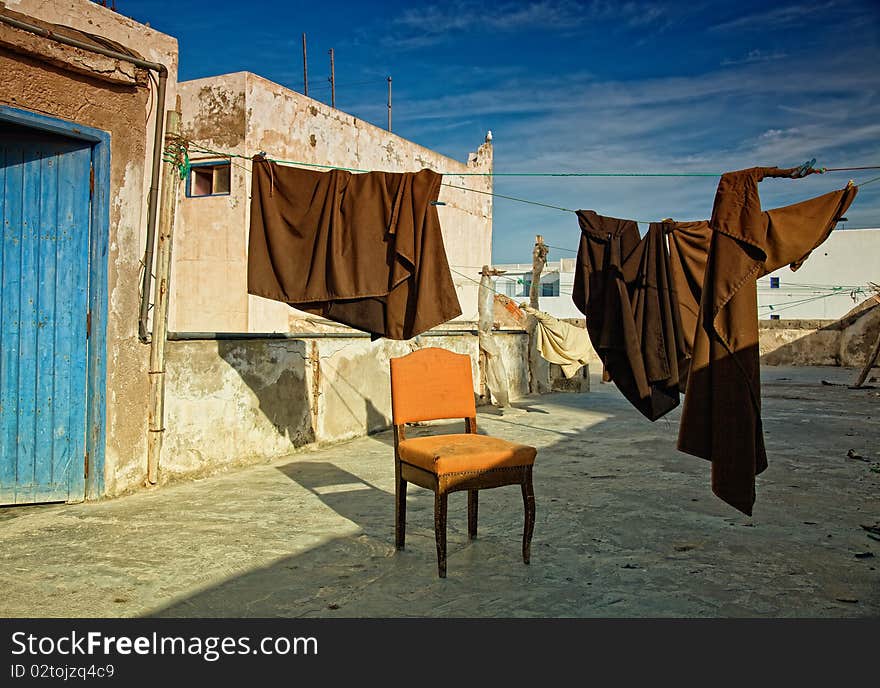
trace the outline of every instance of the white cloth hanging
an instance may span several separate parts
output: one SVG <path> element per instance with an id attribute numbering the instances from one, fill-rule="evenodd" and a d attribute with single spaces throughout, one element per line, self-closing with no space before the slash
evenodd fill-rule
<path id="1" fill-rule="evenodd" d="M 586 329 L 575 326 L 522 303 L 520 307 L 526 312 L 535 317 L 537 322 L 536 333 L 536 346 L 541 356 L 549 362 L 558 364 L 567 378 L 575 376 L 581 367 L 587 364 L 592 351 L 592 346 Z"/>

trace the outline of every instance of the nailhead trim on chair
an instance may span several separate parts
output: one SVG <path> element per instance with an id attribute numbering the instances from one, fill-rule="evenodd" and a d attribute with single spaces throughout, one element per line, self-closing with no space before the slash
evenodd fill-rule
<path id="1" fill-rule="evenodd" d="M 495 468 L 488 471 L 462 471 L 450 473 L 437 474 L 438 477 L 443 476 L 476 475 L 484 475 L 490 471 L 513 471 L 522 469 L 530 466 L 532 464 L 526 464 L 518 466 L 508 466 Z"/>

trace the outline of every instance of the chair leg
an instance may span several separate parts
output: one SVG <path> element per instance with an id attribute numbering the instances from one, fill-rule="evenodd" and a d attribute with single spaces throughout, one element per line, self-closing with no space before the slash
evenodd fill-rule
<path id="1" fill-rule="evenodd" d="M 446 578 L 446 540 L 447 518 L 447 494 L 438 489 L 435 493 L 435 534 L 438 562 L 438 569 L 439 577 Z"/>
<path id="2" fill-rule="evenodd" d="M 534 528 L 535 516 L 535 503 L 532 479 L 532 468 L 528 467 L 524 476 L 522 487 L 522 491 L 525 513 L 525 519 L 522 550 L 524 564 L 530 564 L 530 547 Z"/>
<path id="3" fill-rule="evenodd" d="M 398 467 L 395 489 L 395 534 L 396 550 L 404 550 L 405 540 L 406 506 L 407 482 L 399 477 L 399 468 Z"/>
<path id="4" fill-rule="evenodd" d="M 478 512 L 478 490 L 469 490 L 468 495 L 468 534 L 470 539 L 475 539 L 477 536 Z"/>

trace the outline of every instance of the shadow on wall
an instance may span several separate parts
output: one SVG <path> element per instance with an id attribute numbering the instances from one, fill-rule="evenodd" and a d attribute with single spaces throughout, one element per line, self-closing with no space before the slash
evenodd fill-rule
<path id="1" fill-rule="evenodd" d="M 862 367 L 873 348 L 880 331 L 880 305 L 872 299 L 859 306 L 838 321 L 797 320 L 761 321 L 759 326 L 761 359 L 762 365 L 805 365 Z"/>
<path id="2" fill-rule="evenodd" d="M 288 439 L 296 447 L 315 441 L 314 424 L 309 386 L 308 343 L 300 340 L 221 340 L 217 342 L 219 356 L 228 363 L 257 399 L 258 408 L 254 408 L 250 400 L 243 398 L 235 404 L 248 421 L 245 425 L 258 433 L 267 431 L 269 424 L 278 435 Z M 258 411 L 264 418 L 257 417 Z"/>
<path id="3" fill-rule="evenodd" d="M 383 411 L 381 407 L 382 400 L 391 398 L 388 375 L 377 362 L 379 355 L 376 347 L 381 345 L 371 344 L 350 358 L 337 351 L 323 354 L 318 362 L 317 403 L 315 420 L 316 436 L 317 441 L 344 439 L 377 432 L 390 427 L 390 407 Z"/>

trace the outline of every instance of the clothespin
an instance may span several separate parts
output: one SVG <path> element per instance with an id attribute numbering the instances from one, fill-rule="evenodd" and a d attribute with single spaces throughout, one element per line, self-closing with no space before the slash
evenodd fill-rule
<path id="1" fill-rule="evenodd" d="M 814 158 L 810 160 L 805 162 L 800 166 L 792 173 L 791 178 L 802 178 L 816 171 L 813 167 L 816 163 L 816 159 Z"/>
<path id="2" fill-rule="evenodd" d="M 434 206 L 445 206 L 446 204 L 445 202 L 441 201 L 431 201 L 430 204 Z"/>

